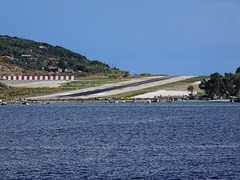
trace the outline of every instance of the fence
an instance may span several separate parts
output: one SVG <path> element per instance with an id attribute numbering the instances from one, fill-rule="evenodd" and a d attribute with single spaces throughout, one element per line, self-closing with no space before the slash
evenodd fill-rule
<path id="1" fill-rule="evenodd" d="M 53 80 L 64 80 L 68 81 L 68 80 L 72 81 L 74 80 L 74 76 L 0 76 L 0 79 L 5 80 L 41 80 L 39 81 L 44 80 L 44 81 L 48 80 L 50 81 Z"/>

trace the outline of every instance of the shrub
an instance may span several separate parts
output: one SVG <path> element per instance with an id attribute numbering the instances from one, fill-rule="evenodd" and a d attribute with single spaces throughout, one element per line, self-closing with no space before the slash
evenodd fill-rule
<path id="1" fill-rule="evenodd" d="M 9 87 L 4 83 L 0 82 L 0 88 L 4 88 L 7 89 Z"/>

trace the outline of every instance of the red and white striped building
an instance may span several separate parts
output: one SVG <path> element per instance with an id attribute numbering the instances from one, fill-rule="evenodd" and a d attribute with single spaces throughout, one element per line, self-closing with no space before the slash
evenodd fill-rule
<path id="1" fill-rule="evenodd" d="M 74 76 L 0 76 L 0 79 L 5 80 L 36 80 L 40 81 L 42 80 L 44 81 L 59 80 L 73 81 L 74 80 Z"/>

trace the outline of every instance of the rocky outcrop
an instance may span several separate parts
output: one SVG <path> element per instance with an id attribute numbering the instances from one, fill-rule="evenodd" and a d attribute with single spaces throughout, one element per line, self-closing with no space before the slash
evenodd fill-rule
<path id="1" fill-rule="evenodd" d="M 0 61 L 0 75 L 22 75 L 22 74 L 24 71 L 24 69 L 20 67 L 7 63 L 3 62 Z"/>
<path id="2" fill-rule="evenodd" d="M 43 71 L 35 70 L 27 70 L 21 67 L 8 63 L 4 62 L 0 60 L 0 76 L 14 76 L 31 75 L 47 75 L 48 73 Z"/>

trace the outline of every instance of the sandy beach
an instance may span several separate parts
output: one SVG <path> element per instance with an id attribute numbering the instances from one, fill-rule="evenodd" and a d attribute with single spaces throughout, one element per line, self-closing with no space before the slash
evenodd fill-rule
<path id="1" fill-rule="evenodd" d="M 177 97 L 181 97 L 186 95 L 187 96 L 189 95 L 189 91 L 176 91 L 162 90 L 158 90 L 160 91 L 152 92 L 136 96 L 132 97 L 138 99 L 150 98 L 154 98 L 156 96 L 166 97 L 170 96 Z M 196 91 L 192 92 L 195 94 L 198 92 Z"/>

